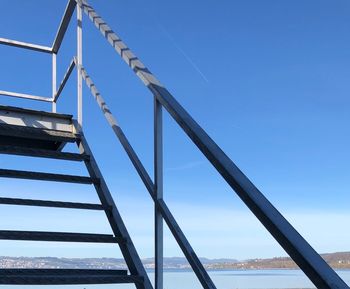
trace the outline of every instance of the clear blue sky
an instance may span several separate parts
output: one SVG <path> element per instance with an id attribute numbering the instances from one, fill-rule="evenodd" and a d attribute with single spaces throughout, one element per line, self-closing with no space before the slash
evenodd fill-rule
<path id="1" fill-rule="evenodd" d="M 350 2 L 345 0 L 333 1 L 308 0 L 263 1 L 197 0 L 103 1 L 89 0 L 102 16 L 233 160 L 319 252 L 348 251 L 350 239 L 349 225 L 350 185 L 350 128 L 350 86 Z M 165 114 L 165 164 L 165 198 L 199 256 L 243 258 L 279 256 L 285 254 L 173 121 Z M 153 171 L 152 96 L 116 54 L 86 17 L 84 17 L 84 64 L 151 175 Z M 121 147 L 114 136 L 88 91 L 84 87 L 84 128 L 89 141 L 141 256 L 153 256 L 153 209 L 151 200 Z M 0 37 L 4 37 L 51 46 L 67 1 L 39 1 L 3 0 L 0 22 Z M 111 232 L 102 213 L 2 206 L 0 212 L 0 229 Z M 2 46 L 0 50 L 0 89 L 50 96 L 51 91 L 51 59 L 48 55 Z M 1 179 L 0 195 L 61 200 L 96 201 L 93 189 L 87 186 Z M 113 246 L 26 243 L 1 241 L 0 255 L 53 256 L 81 257 L 121 256 Z M 1 156 L 0 167 L 77 174 L 87 174 L 81 165 L 60 161 Z M 75 52 L 75 26 L 71 24 L 58 58 L 58 82 Z M 76 113 L 75 72 L 58 104 L 58 112 Z M 49 105 L 1 97 L 1 103 L 50 110 Z M 166 230 L 165 256 L 182 256 L 177 246 Z"/>

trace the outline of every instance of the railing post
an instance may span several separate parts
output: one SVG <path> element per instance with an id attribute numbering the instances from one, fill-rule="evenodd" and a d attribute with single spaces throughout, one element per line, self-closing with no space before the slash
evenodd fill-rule
<path id="1" fill-rule="evenodd" d="M 82 75 L 81 71 L 82 61 L 82 9 L 80 5 L 77 5 L 77 99 L 77 107 L 78 119 L 78 123 L 82 128 Z"/>
<path id="2" fill-rule="evenodd" d="M 52 106 L 52 112 L 56 113 L 56 103 L 54 100 L 56 92 L 57 86 L 57 65 L 56 61 L 57 55 L 56 53 L 52 53 L 52 101 L 53 99 Z"/>
<path id="3" fill-rule="evenodd" d="M 163 141 L 162 106 L 158 100 L 154 96 L 154 167 L 155 189 L 156 199 L 163 199 Z M 157 206 L 155 206 L 155 289 L 163 289 L 163 220 L 162 215 Z"/>

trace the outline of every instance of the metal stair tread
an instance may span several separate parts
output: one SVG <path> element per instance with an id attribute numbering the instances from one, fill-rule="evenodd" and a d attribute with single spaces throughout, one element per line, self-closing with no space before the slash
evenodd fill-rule
<path id="1" fill-rule="evenodd" d="M 0 154 L 6 154 L 24 156 L 36 157 L 57 159 L 75 161 L 81 161 L 88 160 L 89 156 L 85 154 L 67 152 L 55 151 L 43 149 L 33 148 L 21 147 L 6 145 L 0 145 Z"/>
<path id="2" fill-rule="evenodd" d="M 5 285 L 55 285 L 78 284 L 107 284 L 130 283 L 135 283 L 142 282 L 143 278 L 139 276 L 127 275 L 127 270 L 114 270 L 92 269 L 0 269 L 0 284 Z"/>
<path id="3" fill-rule="evenodd" d="M 104 210 L 103 206 L 100 204 L 87 203 L 69 202 L 58 201 L 42 200 L 27 199 L 15 198 L 0 197 L 0 204 L 7 205 L 33 206 L 46 207 L 60 208 L 75 209 L 99 210 Z"/>
<path id="4" fill-rule="evenodd" d="M 124 242 L 123 238 L 119 237 L 114 237 L 113 235 L 109 234 L 82 233 L 64 232 L 58 232 L 36 231 L 22 231 L 4 230 L 0 230 L 0 240 L 7 240 L 28 241 L 32 241 L 67 242 L 72 242 L 95 243 L 115 243 Z"/>
<path id="5" fill-rule="evenodd" d="M 9 178 L 25 179 L 34 180 L 48 181 L 63 182 L 73 183 L 90 184 L 94 184 L 99 183 L 99 179 L 89 177 L 85 176 L 81 176 L 61 174 L 52 173 L 36 172 L 28 171 L 14 170 L 4 169 L 0 169 L 0 177 Z"/>
<path id="6" fill-rule="evenodd" d="M 40 110 L 36 110 L 32 109 L 18 107 L 12 106 L 8 106 L 0 105 L 0 110 L 5 110 L 22 113 L 32 114 L 41 116 L 45 116 L 58 118 L 71 120 L 73 116 L 70 114 L 66 114 L 50 112 Z"/>
<path id="7" fill-rule="evenodd" d="M 57 130 L 42 128 L 38 128 L 15 125 L 0 123 L 0 135 L 5 136 L 21 138 L 36 139 L 54 141 L 75 142 L 80 136 L 71 132 Z"/>

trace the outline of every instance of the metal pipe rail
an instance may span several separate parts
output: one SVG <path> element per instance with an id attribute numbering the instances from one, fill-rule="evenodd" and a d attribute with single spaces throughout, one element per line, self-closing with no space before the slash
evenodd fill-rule
<path id="1" fill-rule="evenodd" d="M 65 74 L 63 78 L 57 91 L 53 88 L 53 97 L 48 97 L 40 96 L 29 94 L 14 92 L 10 91 L 0 90 L 0 95 L 12 97 L 38 101 L 54 103 L 52 104 L 55 105 L 63 90 L 74 68 L 76 64 L 75 56 L 71 61 Z M 56 75 L 53 80 L 54 84 L 56 81 Z M 54 111 L 52 112 L 55 112 L 55 108 Z"/>
<path id="2" fill-rule="evenodd" d="M 81 7 L 102 34 L 122 58 L 148 88 L 159 102 L 169 113 L 189 137 L 212 164 L 252 212 L 260 221 L 275 239 L 285 250 L 315 285 L 319 288 L 349 288 L 346 284 L 322 258 L 294 228 L 239 169 L 233 162 L 221 149 L 157 79 L 131 51 L 85 0 L 77 0 L 77 4 Z M 215 288 L 211 280 L 206 278 L 201 278 L 207 274 L 200 270 L 195 270 L 196 274 L 204 288 Z M 152 187 L 148 176 L 140 163 L 137 169 L 141 172 L 140 176 L 144 180 L 148 179 L 146 186 Z M 163 217 L 167 215 L 166 210 L 163 211 L 164 201 L 153 198 L 156 204 L 157 209 L 162 213 Z M 122 135 L 121 129 L 114 123 L 112 125 L 115 132 Z M 176 233 L 179 228 L 174 220 L 168 220 L 170 224 L 174 226 Z M 137 156 L 133 161 L 134 165 L 139 162 Z M 104 113 L 109 111 L 106 107 L 102 106 Z M 132 149 L 127 153 L 132 156 Z M 189 259 L 191 265 L 194 263 Z"/>
<path id="3" fill-rule="evenodd" d="M 35 44 L 18 41 L 4 38 L 0 38 L 0 44 L 2 44 L 10 46 L 32 50 L 40 52 L 49 53 L 50 53 L 51 55 L 52 51 L 51 47 L 44 46 Z"/>
<path id="4" fill-rule="evenodd" d="M 12 92 L 8 91 L 0 90 L 0 95 L 13 97 L 18 98 L 28 99 L 32 100 L 48 102 L 52 102 L 52 100 L 51 98 L 39 96 L 27 94 L 22 93 Z"/>
<path id="5" fill-rule="evenodd" d="M 4 38 L 0 38 L 0 44 L 5 45 L 21 48 L 35 51 L 40 52 L 52 54 L 52 48 L 50 47 L 35 44 L 18 41 Z M 0 90 L 0 95 L 13 97 L 25 99 L 41 101 L 48 102 L 52 102 L 52 98 L 45 97 L 28 94 L 13 92 Z"/>

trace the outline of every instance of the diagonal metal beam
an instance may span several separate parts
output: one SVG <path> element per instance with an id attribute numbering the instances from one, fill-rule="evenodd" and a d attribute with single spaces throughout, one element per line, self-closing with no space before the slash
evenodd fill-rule
<path id="1" fill-rule="evenodd" d="M 112 114 L 106 103 L 97 89 L 91 78 L 87 73 L 84 67 L 81 67 L 82 76 L 96 101 L 103 113 L 105 117 L 115 133 L 121 143 L 123 147 L 126 151 L 135 168 L 140 176 L 146 187 L 148 191 L 154 192 L 154 185 L 149 175 L 143 166 L 136 153 L 133 149 L 120 126 L 117 121 Z"/>
<path id="2" fill-rule="evenodd" d="M 52 52 L 57 54 L 63 40 L 63 39 L 68 27 L 75 8 L 77 3 L 73 0 L 68 0 L 68 2 L 63 16 L 60 23 L 57 33 L 52 46 Z"/>
<path id="3" fill-rule="evenodd" d="M 283 216 L 220 148 L 170 93 L 133 53 L 85 0 L 77 0 L 77 2 L 102 34 L 127 64 L 155 96 L 189 137 L 212 164 L 252 212 L 298 265 L 314 284 L 319 288 L 349 288 L 346 284 Z"/>
<path id="4" fill-rule="evenodd" d="M 55 95 L 53 99 L 53 102 L 57 102 L 57 101 L 65 86 L 76 64 L 76 62 L 74 58 L 73 58 L 70 63 L 66 72 Z"/>

